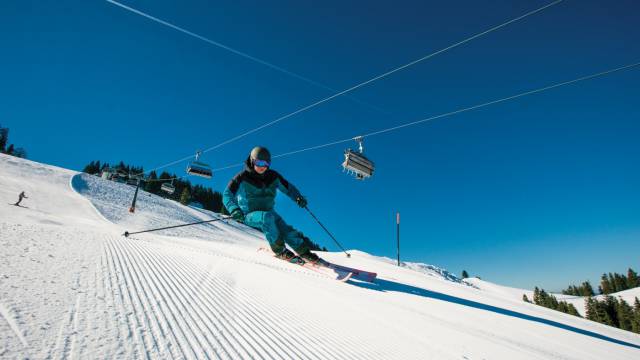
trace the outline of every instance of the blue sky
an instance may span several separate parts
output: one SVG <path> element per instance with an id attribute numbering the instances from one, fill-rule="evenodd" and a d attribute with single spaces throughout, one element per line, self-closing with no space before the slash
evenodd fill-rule
<path id="1" fill-rule="evenodd" d="M 378 167 L 374 178 L 361 183 L 340 172 L 344 144 L 277 159 L 273 167 L 301 189 L 315 213 L 347 248 L 357 248 L 374 254 L 395 257 L 395 210 L 402 212 L 402 259 L 431 263 L 458 273 L 462 270 L 502 284 L 531 288 L 537 284 L 553 291 L 589 278 L 595 283 L 601 273 L 639 267 L 640 240 L 639 114 L 640 72 L 637 68 L 365 139 L 365 150 Z M 0 2 L 0 124 L 11 129 L 10 141 L 26 148 L 30 159 L 78 170 L 91 160 L 124 161 L 150 168 L 188 156 L 200 148 L 208 148 L 328 96 L 331 92 L 151 21 L 104 1 L 8 1 Z M 203 155 L 216 168 L 241 162 L 254 145 L 266 145 L 276 154 L 344 139 L 640 61 L 640 5 L 633 1 L 566 1 L 336 99 Z M 249 1 L 122 1 L 128 5 L 340 91 L 542 6 L 551 1 L 353 2 Z M 337 248 L 307 214 L 282 197 L 277 207 L 286 220 L 332 250 Z M 239 168 L 217 172 L 211 181 L 191 179 L 220 191 Z M 182 174 L 185 163 L 167 169 Z"/>

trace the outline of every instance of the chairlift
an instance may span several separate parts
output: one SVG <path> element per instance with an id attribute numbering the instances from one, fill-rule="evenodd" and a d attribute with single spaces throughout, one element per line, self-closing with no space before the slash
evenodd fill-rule
<path id="1" fill-rule="evenodd" d="M 161 190 L 171 195 L 172 194 L 175 192 L 175 188 L 173 184 L 173 178 L 171 182 L 172 183 L 163 183 L 161 186 Z"/>
<path id="2" fill-rule="evenodd" d="M 212 171 L 209 165 L 205 163 L 199 161 L 199 158 L 202 152 L 197 151 L 195 155 L 195 161 L 190 162 L 187 167 L 186 171 L 189 175 L 193 175 L 203 177 L 209 179 L 213 176 Z"/>
<path id="3" fill-rule="evenodd" d="M 126 184 L 134 186 L 137 186 L 138 182 L 138 179 L 136 178 L 129 178 L 128 180 L 127 178 Z"/>
<path id="4" fill-rule="evenodd" d="M 373 162 L 368 159 L 364 154 L 363 145 L 363 136 L 359 136 L 353 139 L 358 142 L 359 152 L 349 149 L 344 151 L 345 159 L 343 163 L 342 162 L 343 170 L 349 174 L 353 174 L 357 180 L 363 180 L 373 175 L 375 167 Z"/>

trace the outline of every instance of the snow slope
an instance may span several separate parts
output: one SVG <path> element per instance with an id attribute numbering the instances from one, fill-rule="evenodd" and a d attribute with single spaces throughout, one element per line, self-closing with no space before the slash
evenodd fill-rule
<path id="1" fill-rule="evenodd" d="M 464 282 L 484 291 L 488 291 L 496 293 L 500 293 L 507 297 L 511 298 L 515 301 L 522 300 L 522 295 L 525 293 L 531 302 L 533 298 L 533 292 L 534 291 L 503 286 L 491 283 L 477 278 L 464 279 Z M 579 312 L 581 316 L 585 316 L 586 311 L 585 304 L 585 297 L 552 293 L 558 300 L 573 304 Z M 631 306 L 633 306 L 636 297 L 640 299 L 640 288 L 631 289 L 611 294 L 609 295 L 624 300 Z M 593 296 L 593 298 L 600 301 L 604 299 L 604 295 Z"/>
<path id="2" fill-rule="evenodd" d="M 260 233 L 242 226 L 221 222 L 123 237 L 122 232 L 202 220 L 217 216 L 203 210 L 190 208 L 141 192 L 135 215 L 127 212 L 133 188 L 47 165 L 0 155 L 0 196 L 5 204 L 14 202 L 21 189 L 30 197 L 22 203 L 29 208 L 0 205 L 0 358 L 137 358 L 399 359 L 640 359 L 640 336 L 522 302 L 501 286 L 485 283 L 472 288 L 441 269 L 420 263 L 397 268 L 392 261 L 354 250 L 350 259 L 339 253 L 320 253 L 328 260 L 377 272 L 380 279 L 374 284 L 352 281 L 341 283 L 304 268 L 277 260 L 255 249 L 265 243 Z"/>

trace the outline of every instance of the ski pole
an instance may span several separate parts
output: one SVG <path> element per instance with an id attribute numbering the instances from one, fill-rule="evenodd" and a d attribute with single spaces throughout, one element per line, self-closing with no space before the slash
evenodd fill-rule
<path id="1" fill-rule="evenodd" d="M 309 213 L 315 220 L 325 231 L 342 250 L 347 256 L 348 257 L 352 256 L 348 253 L 347 252 L 335 238 L 330 232 L 318 219 L 311 211 L 308 207 L 305 206 L 305 208 Z"/>
<path id="2" fill-rule="evenodd" d="M 231 218 L 231 216 L 227 216 L 229 217 L 225 217 L 216 219 L 202 221 L 191 223 L 172 226 L 145 230 L 131 233 L 127 231 L 125 231 L 123 235 L 127 237 L 130 235 L 156 231 L 168 229 L 195 225 L 199 224 L 215 222 L 217 221 L 229 219 Z"/>

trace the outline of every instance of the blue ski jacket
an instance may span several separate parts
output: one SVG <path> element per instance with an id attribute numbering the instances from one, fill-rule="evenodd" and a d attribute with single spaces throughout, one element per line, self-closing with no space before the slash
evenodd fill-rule
<path id="1" fill-rule="evenodd" d="M 225 190 L 223 194 L 223 202 L 226 209 L 230 213 L 239 208 L 245 214 L 255 211 L 269 211 L 273 210 L 275 203 L 275 199 L 278 189 L 294 201 L 301 195 L 297 188 L 286 180 L 277 172 L 271 169 L 262 174 L 258 174 L 251 165 L 249 157 L 246 159 L 244 169 L 232 178 Z"/>

